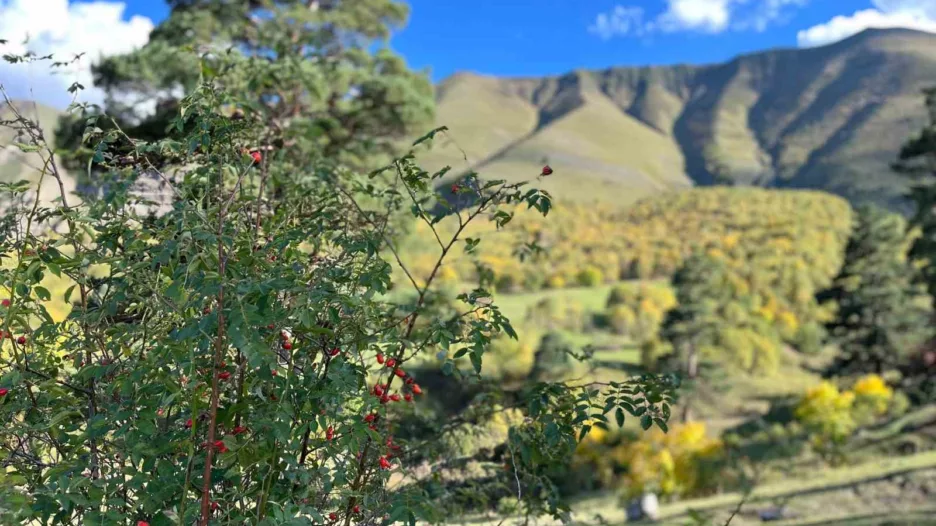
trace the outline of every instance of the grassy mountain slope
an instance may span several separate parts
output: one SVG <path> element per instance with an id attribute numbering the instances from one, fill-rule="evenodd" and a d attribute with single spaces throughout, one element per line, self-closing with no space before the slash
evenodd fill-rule
<path id="1" fill-rule="evenodd" d="M 27 133 L 17 125 L 0 126 L 0 182 L 12 182 L 22 180 L 37 181 L 43 167 L 42 157 L 37 152 L 22 152 L 16 143 L 29 143 Z M 55 146 L 55 134 L 62 111 L 34 102 L 14 101 L 16 112 L 38 124 L 49 144 Z M 59 190 L 56 183 L 49 177 L 43 181 L 41 192 L 43 201 L 49 202 L 59 196 Z M 0 102 L 0 121 L 12 121 L 15 115 L 5 102 Z M 74 180 L 59 167 L 64 176 L 63 183 L 68 193 L 75 189 Z"/>
<path id="2" fill-rule="evenodd" d="M 870 30 L 835 44 L 819 48 L 773 50 L 743 56 L 719 65 L 628 68 L 572 72 L 563 76 L 538 79 L 499 79 L 469 74 L 454 75 L 438 86 L 439 123 L 450 127 L 449 138 L 462 147 L 463 153 L 446 140 L 436 146 L 430 166 L 448 163 L 458 170 L 470 166 L 493 178 L 529 178 L 545 161 L 556 167 L 563 181 L 551 180 L 546 186 L 574 198 L 618 201 L 662 190 L 723 180 L 739 184 L 824 189 L 857 201 L 870 200 L 893 205 L 898 203 L 906 184 L 888 170 L 903 141 L 923 124 L 924 112 L 921 90 L 936 82 L 936 35 L 900 29 Z"/>

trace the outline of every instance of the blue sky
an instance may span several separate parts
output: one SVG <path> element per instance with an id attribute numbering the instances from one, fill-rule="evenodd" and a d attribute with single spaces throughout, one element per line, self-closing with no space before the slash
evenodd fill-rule
<path id="1" fill-rule="evenodd" d="M 868 27 L 908 27 L 936 32 L 936 0 L 408 0 L 412 11 L 409 25 L 395 34 L 390 44 L 416 69 L 431 69 L 434 81 L 463 70 L 496 75 L 527 76 L 558 74 L 575 69 L 630 65 L 719 62 L 740 54 L 769 48 L 815 46 L 837 41 Z M 21 52 L 16 43 L 29 33 L 31 48 L 40 53 L 66 54 L 76 50 L 86 51 L 89 57 L 121 53 L 144 44 L 150 29 L 169 14 L 164 0 L 0 0 L 0 37 L 11 41 L 0 52 Z M 90 84 L 87 61 L 52 83 L 43 81 L 49 73 L 34 66 L 14 70 L 0 63 L 0 82 L 16 97 L 31 97 L 63 108 L 69 101 L 59 93 L 76 80 Z M 89 89 L 86 100 L 101 96 Z M 27 87 L 41 90 L 37 93 L 27 92 Z"/>
<path id="2" fill-rule="evenodd" d="M 739 54 L 774 47 L 797 47 L 799 31 L 827 23 L 836 16 L 850 17 L 858 12 L 905 5 L 936 4 L 936 0 L 904 0 L 903 4 L 890 0 L 647 0 L 617 1 L 613 0 L 407 0 L 412 9 L 409 25 L 393 37 L 392 47 L 404 55 L 413 68 L 431 68 L 435 81 L 461 70 L 500 75 L 538 75 L 562 73 L 577 68 L 602 68 L 614 65 L 631 65 L 718 62 Z M 626 34 L 602 35 L 595 25 L 602 13 L 612 20 L 621 7 L 627 15 L 642 10 L 643 27 L 653 23 L 656 16 L 676 13 L 676 27 L 649 29 L 637 26 Z M 158 22 L 169 12 L 164 1 L 158 0 L 127 0 L 126 18 L 138 13 Z M 701 24 L 678 24 L 680 1 L 687 18 L 692 19 L 693 3 L 710 14 L 696 15 Z M 724 27 L 718 27 L 717 14 L 724 7 L 731 17 Z"/>

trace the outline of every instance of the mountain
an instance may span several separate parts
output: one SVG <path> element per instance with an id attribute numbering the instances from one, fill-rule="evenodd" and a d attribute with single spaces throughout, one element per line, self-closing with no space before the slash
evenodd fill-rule
<path id="1" fill-rule="evenodd" d="M 900 207 L 907 183 L 889 170 L 903 142 L 924 124 L 923 88 L 936 84 L 936 35 L 903 29 L 868 30 L 832 45 L 807 49 L 776 49 L 742 56 L 723 64 L 577 70 L 558 77 L 504 79 L 461 72 L 443 81 L 437 88 L 438 123 L 451 129 L 425 157 L 428 169 L 450 164 L 457 170 L 474 169 L 487 178 L 527 179 L 538 174 L 541 165 L 548 162 L 556 171 L 545 186 L 566 198 L 626 202 L 658 191 L 723 182 L 742 185 L 823 189 L 857 202 L 868 201 Z"/>
<path id="2" fill-rule="evenodd" d="M 460 72 L 437 85 L 437 122 L 450 128 L 421 159 L 428 170 L 451 164 L 456 174 L 473 168 L 489 179 L 525 180 L 536 176 L 544 163 L 556 170 L 543 186 L 564 199 L 626 203 L 651 194 L 721 181 L 733 184 L 822 189 L 858 202 L 869 201 L 900 208 L 907 182 L 888 169 L 903 142 L 925 123 L 922 89 L 936 84 L 936 35 L 901 29 L 874 29 L 828 46 L 806 49 L 777 49 L 745 55 L 723 64 L 612 68 L 596 71 L 578 70 L 552 78 L 499 78 Z M 11 146 L 10 132 L 0 129 L 0 181 L 35 176 L 35 154 L 23 154 Z M 20 103 L 19 109 L 38 119 L 47 133 L 55 130 L 57 110 L 32 103 Z M 9 109 L 0 107 L 0 120 L 8 117 Z"/>
<path id="3" fill-rule="evenodd" d="M 38 152 L 23 152 L 15 144 L 30 144 L 26 131 L 18 124 L 0 124 L 0 182 L 12 182 L 23 180 L 37 181 L 43 168 L 42 158 Z M 13 121 L 17 112 L 24 117 L 38 124 L 49 144 L 55 146 L 55 134 L 62 111 L 35 102 L 13 101 L 15 112 L 4 102 L 0 101 L 0 123 Z M 56 181 L 49 176 L 43 180 L 41 191 L 43 201 L 50 202 L 61 195 Z M 66 192 L 72 192 L 75 187 L 74 179 L 66 174 L 64 170 L 59 166 Z"/>

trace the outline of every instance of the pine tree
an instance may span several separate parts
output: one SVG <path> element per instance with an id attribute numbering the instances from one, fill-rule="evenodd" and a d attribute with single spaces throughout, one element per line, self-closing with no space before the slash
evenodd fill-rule
<path id="1" fill-rule="evenodd" d="M 191 93 L 203 77 L 211 79 L 232 97 L 231 112 L 235 114 L 246 108 L 252 117 L 259 109 L 268 132 L 258 139 L 257 149 L 271 150 L 289 148 L 306 156 L 320 156 L 359 168 L 371 168 L 399 150 L 403 140 L 425 132 L 433 117 L 433 90 L 427 75 L 409 70 L 402 58 L 379 44 L 388 38 L 391 28 L 404 24 L 408 7 L 392 0 L 169 0 L 171 15 L 152 32 L 148 45 L 130 54 L 108 58 L 94 68 L 95 85 L 106 91 L 105 109 L 129 135 L 146 140 L 162 139 L 178 113 L 184 96 Z M 61 146 L 74 148 L 80 142 L 85 119 L 75 119 L 64 126 Z M 211 58 L 221 55 L 239 55 L 244 59 L 235 67 Z M 78 160 L 84 164 L 90 152 L 85 151 Z"/>
<path id="2" fill-rule="evenodd" d="M 936 297 L 936 88 L 931 88 L 924 91 L 928 118 L 927 122 L 918 134 L 907 141 L 902 148 L 897 161 L 893 166 L 894 170 L 908 177 L 912 182 L 911 190 L 909 194 L 915 208 L 911 224 L 919 229 L 920 235 L 913 245 L 910 256 L 928 262 L 922 270 L 930 295 Z"/>
<path id="3" fill-rule="evenodd" d="M 900 216 L 873 206 L 864 206 L 858 210 L 854 229 L 846 248 L 844 265 L 831 287 L 816 296 L 820 302 L 834 301 L 838 308 L 837 315 L 826 327 L 840 345 L 841 354 L 830 369 L 830 373 L 841 374 L 874 372 L 880 373 L 900 365 L 930 334 L 928 323 L 931 299 L 919 282 L 919 274 L 906 255 L 913 240 L 908 234 L 906 221 Z"/>
<path id="4" fill-rule="evenodd" d="M 669 311 L 661 329 L 661 336 L 673 344 L 684 372 L 689 379 L 694 379 L 699 373 L 699 348 L 715 341 L 718 327 L 723 323 L 721 312 L 724 305 L 730 302 L 732 289 L 727 282 L 728 272 L 724 262 L 701 253 L 697 253 L 688 259 L 672 278 L 672 285 L 676 292 L 678 306 Z"/>

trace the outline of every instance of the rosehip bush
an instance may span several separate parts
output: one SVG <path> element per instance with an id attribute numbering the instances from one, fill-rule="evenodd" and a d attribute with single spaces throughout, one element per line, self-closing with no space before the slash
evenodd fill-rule
<path id="1" fill-rule="evenodd" d="M 460 181 L 459 197 L 471 196 L 470 207 L 451 207 L 434 187 L 445 171 L 432 174 L 419 168 L 412 151 L 371 174 L 356 173 L 299 140 L 307 131 L 275 120 L 281 100 L 269 100 L 266 106 L 225 87 L 225 72 L 244 72 L 240 57 L 201 57 L 204 71 L 213 71 L 183 101 L 167 139 L 135 141 L 103 113 L 88 118 L 85 138 L 100 191 L 81 200 L 67 193 L 54 153 L 37 124 L 12 106 L 19 148 L 43 159 L 39 180 L 0 185 L 5 206 L 0 252 L 8 261 L 0 271 L 0 282 L 9 301 L 0 312 L 4 337 L 0 354 L 0 519 L 9 524 L 383 524 L 445 521 L 446 517 L 417 481 L 418 445 L 394 436 L 397 425 L 427 397 L 446 395 L 421 386 L 419 369 L 409 367 L 416 357 L 449 352 L 441 369 L 451 382 L 498 389 L 480 381 L 484 354 L 498 334 L 518 337 L 487 291 L 490 279 L 456 297 L 457 313 L 437 308 L 436 273 L 469 224 L 482 220 L 505 225 L 520 205 L 544 215 L 551 209 L 550 195 L 525 184 L 483 180 L 472 174 Z M 569 517 L 549 482 L 593 424 L 604 427 L 608 413 L 623 422 L 624 412 L 639 416 L 645 428 L 666 423 L 675 384 L 670 378 L 645 378 L 613 386 L 537 383 L 522 391 L 517 405 L 525 416 L 507 432 L 508 466 L 500 480 L 513 490 L 525 513 Z M 430 276 L 417 281 L 395 249 L 400 217 L 406 212 L 428 225 L 440 249 Z M 61 298 L 75 306 L 64 320 L 55 320 L 45 308 L 53 293 L 40 284 L 49 273 L 72 282 Z M 162 194 L 156 204 L 137 190 L 143 181 L 156 181 Z M 52 204 L 33 198 L 46 185 L 62 192 Z M 445 239 L 435 225 L 447 218 L 460 226 Z M 441 425 L 429 439 L 439 442 L 450 429 Z M 89 268 L 108 267 L 105 278 L 93 278 Z M 462 356 L 470 358 L 470 371 L 453 365 Z M 394 269 L 401 269 L 407 280 L 393 283 Z M 430 141 L 442 128 L 417 141 L 414 148 Z"/>

